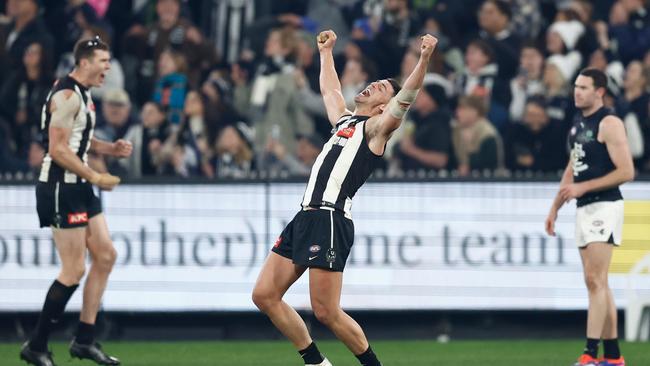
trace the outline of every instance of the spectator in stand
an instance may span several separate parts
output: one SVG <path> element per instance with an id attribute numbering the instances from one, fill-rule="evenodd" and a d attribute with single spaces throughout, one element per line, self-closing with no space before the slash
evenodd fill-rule
<path id="1" fill-rule="evenodd" d="M 411 38 L 419 32 L 421 26 L 417 15 L 410 10 L 408 0 L 386 0 L 384 4 L 384 11 L 381 23 L 380 29 L 374 40 L 376 49 L 381 51 L 381 57 L 377 58 L 377 62 L 379 78 L 396 77 L 399 73 L 399 65 L 409 45 Z"/>
<path id="2" fill-rule="evenodd" d="M 522 46 L 519 62 L 519 71 L 517 76 L 511 80 L 510 87 L 512 98 L 509 111 L 511 121 L 519 121 L 523 117 L 526 102 L 531 96 L 543 94 L 545 91 L 543 82 L 544 56 L 542 52 L 533 41 Z"/>
<path id="3" fill-rule="evenodd" d="M 161 152 L 163 144 L 171 134 L 171 124 L 166 119 L 165 114 L 161 106 L 153 102 L 147 102 L 142 108 L 140 115 L 141 122 L 129 128 L 125 136 L 125 140 L 130 141 L 133 147 L 133 152 L 128 159 L 121 159 L 120 162 L 128 173 L 129 177 L 136 178 L 156 176 L 166 173 L 166 167 L 161 158 Z"/>
<path id="4" fill-rule="evenodd" d="M 506 80 L 512 79 L 515 75 L 517 68 L 517 62 L 519 54 L 519 49 L 521 41 L 518 36 L 511 32 L 511 26 L 512 12 L 510 4 L 506 1 L 500 0 L 486 0 L 482 5 L 479 11 L 478 19 L 481 30 L 479 33 L 479 37 L 487 42 L 493 50 L 498 68 L 498 72 L 500 77 Z"/>
<path id="5" fill-rule="evenodd" d="M 12 21 L 4 25 L 0 24 L 0 56 L 5 56 L 0 58 L 0 80 L 5 80 L 20 69 L 26 49 L 33 43 L 37 43 L 41 45 L 44 58 L 52 60 L 54 56 L 53 51 L 54 45 L 54 41 L 43 21 L 39 14 L 40 9 L 38 0 L 7 0 L 6 5 L 6 14 Z"/>
<path id="6" fill-rule="evenodd" d="M 188 66 L 188 81 L 191 87 L 199 86 L 202 73 L 211 68 L 217 62 L 217 55 L 214 47 L 189 20 L 180 16 L 180 0 L 156 0 L 157 23 L 145 28 L 141 25 L 134 25 L 127 34 L 124 41 L 124 53 L 122 61 L 127 82 L 126 88 L 129 93 L 140 105 L 151 98 L 154 83 L 156 76 L 156 67 L 159 57 L 165 50 L 172 49 L 183 54 Z"/>
<path id="7" fill-rule="evenodd" d="M 522 121 L 512 126 L 506 139 L 506 159 L 507 167 L 514 171 L 528 171 L 548 173 L 556 173 L 564 168 L 568 160 L 566 144 L 567 140 L 567 126 L 562 126 L 561 121 L 551 120 L 547 114 L 545 102 L 542 97 L 533 97 L 526 102 L 524 115 Z"/>
<path id="8" fill-rule="evenodd" d="M 447 168 L 452 151 L 451 138 L 451 114 L 447 106 L 446 88 L 438 82 L 430 81 L 425 84 L 418 94 L 408 117 L 412 124 L 411 133 L 404 135 L 399 145 L 395 146 L 399 149 L 393 156 L 403 171 L 424 169 L 429 170 L 441 170 Z"/>
<path id="9" fill-rule="evenodd" d="M 477 96 L 472 95 L 461 97 L 456 108 L 456 118 L 452 123 L 452 142 L 458 173 L 462 177 L 469 176 L 472 171 L 495 171 L 504 167 L 504 155 L 501 137 L 496 129 L 486 118 L 486 107 L 484 99 Z"/>
<path id="10" fill-rule="evenodd" d="M 544 95 L 547 107 L 547 114 L 551 119 L 561 121 L 563 125 L 569 128 L 572 123 L 575 110 L 571 96 L 572 84 L 572 78 L 578 69 L 580 65 L 578 57 L 564 57 L 560 55 L 554 55 L 546 59 L 543 78 L 544 86 L 546 91 Z"/>
<path id="11" fill-rule="evenodd" d="M 645 73 L 641 61 L 632 61 L 627 68 L 624 83 L 624 91 L 618 99 L 616 103 L 616 111 L 619 117 L 623 120 L 626 130 L 630 151 L 637 167 L 641 167 L 643 161 L 649 156 L 650 144 L 650 126 L 647 125 L 648 117 L 648 106 L 650 102 L 650 95 L 648 92 L 649 83 L 647 70 Z"/>
<path id="12" fill-rule="evenodd" d="M 12 142 L 9 147 L 15 157 L 23 161 L 27 160 L 31 142 L 35 140 L 40 131 L 42 108 L 53 81 L 51 63 L 41 43 L 35 42 L 28 45 L 23 56 L 21 66 L 5 80 L 0 88 L 0 116 L 7 124 Z"/>
<path id="13" fill-rule="evenodd" d="M 635 59 L 641 59 L 650 47 L 650 14 L 645 0 L 619 0 L 627 15 L 627 22 L 620 21 L 610 27 L 610 31 L 611 37 L 617 41 L 619 54 L 623 63 L 627 64 Z"/>
<path id="14" fill-rule="evenodd" d="M 173 125 L 179 125 L 182 119 L 185 97 L 188 86 L 186 61 L 182 53 L 169 49 L 161 52 L 158 65 L 158 72 L 159 78 L 155 85 L 153 96 L 153 101 L 160 105 L 166 110 L 167 118 Z"/>
<path id="15" fill-rule="evenodd" d="M 467 47 L 465 58 L 465 73 L 456 79 L 459 96 L 470 95 L 478 96 L 484 99 L 490 113 L 490 117 L 495 116 L 491 122 L 500 129 L 505 127 L 508 121 L 508 109 L 511 99 L 509 85 L 498 76 L 498 66 L 495 61 L 494 51 L 486 41 L 480 40 L 473 40 Z"/>
<path id="16" fill-rule="evenodd" d="M 294 151 L 295 133 L 310 134 L 314 132 L 314 124 L 312 119 L 305 111 L 301 102 L 295 79 L 295 67 L 294 63 L 297 41 L 295 31 L 287 28 L 276 28 L 269 33 L 265 50 L 266 58 L 258 67 L 252 82 L 250 95 L 234 92 L 241 97 L 246 98 L 248 106 L 244 109 L 245 117 L 252 122 L 255 132 L 254 145 L 259 163 L 265 161 L 266 148 L 269 139 L 276 139 L 290 151 Z M 236 103 L 241 106 L 245 103 Z"/>
<path id="17" fill-rule="evenodd" d="M 283 146 L 272 141 L 267 148 L 274 157 L 274 163 L 269 166 L 270 171 L 278 173 L 285 173 L 291 176 L 307 176 L 310 174 L 312 165 L 315 163 L 316 159 L 321 151 L 324 141 L 320 136 L 315 134 L 311 135 L 297 135 L 295 147 L 296 149 L 294 153 L 289 152 Z"/>
<path id="18" fill-rule="evenodd" d="M 228 178 L 248 178 L 255 167 L 254 160 L 254 154 L 252 144 L 252 132 L 246 124 L 240 122 L 224 127 L 215 142 L 215 155 L 211 164 L 212 170 L 208 172 L 207 177 Z"/>

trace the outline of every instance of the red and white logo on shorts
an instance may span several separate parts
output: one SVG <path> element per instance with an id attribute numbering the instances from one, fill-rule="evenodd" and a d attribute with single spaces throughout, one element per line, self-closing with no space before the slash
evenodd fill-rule
<path id="1" fill-rule="evenodd" d="M 279 247 L 282 242 L 283 239 L 282 236 L 279 236 L 274 245 L 275 248 Z"/>
<path id="2" fill-rule="evenodd" d="M 87 212 L 83 212 L 81 213 L 72 213 L 68 214 L 68 224 L 76 224 L 87 223 L 88 221 L 88 217 Z"/>

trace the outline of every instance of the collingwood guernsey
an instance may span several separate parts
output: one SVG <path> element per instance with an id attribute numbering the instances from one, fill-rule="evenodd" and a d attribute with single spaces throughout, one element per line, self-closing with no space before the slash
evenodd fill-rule
<path id="1" fill-rule="evenodd" d="M 345 213 L 345 217 L 351 217 L 351 201 L 357 191 L 372 173 L 381 157 L 375 154 L 370 150 L 365 133 L 365 127 L 368 116 L 361 116 L 345 115 L 339 119 L 331 137 L 325 144 L 321 152 L 317 158 L 312 168 L 308 184 L 302 202 L 302 208 L 311 207 L 315 208 L 328 207 Z"/>
<path id="2" fill-rule="evenodd" d="M 46 153 L 49 149 L 49 127 L 51 120 L 50 104 L 53 95 L 62 90 L 68 89 L 73 91 L 78 95 L 80 102 L 79 110 L 75 116 L 68 145 L 87 166 L 88 157 L 88 153 L 93 135 L 95 123 L 95 107 L 92 101 L 90 91 L 85 87 L 69 76 L 65 76 L 57 81 L 47 96 L 42 112 L 41 130 L 43 134 L 43 143 Z M 64 183 L 73 184 L 82 183 L 82 179 L 74 173 L 63 168 L 53 161 L 49 153 L 46 154 L 42 163 L 39 181 L 46 183 Z"/>

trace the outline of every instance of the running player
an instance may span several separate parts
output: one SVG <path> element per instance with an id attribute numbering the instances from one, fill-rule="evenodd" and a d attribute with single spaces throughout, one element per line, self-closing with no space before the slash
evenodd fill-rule
<path id="1" fill-rule="evenodd" d="M 309 268 L 309 280 L 311 304 L 316 318 L 330 329 L 350 350 L 363 366 L 379 366 L 380 362 L 370 346 L 359 324 L 343 311 L 340 306 L 342 275 L 354 238 L 354 229 L 350 211 L 353 196 L 370 175 L 381 158 L 392 132 L 400 126 L 403 116 L 413 102 L 422 85 L 429 61 L 438 40 L 429 34 L 422 37 L 419 61 L 402 88 L 392 79 L 375 81 L 355 97 L 356 107 L 354 112 L 347 111 L 333 60 L 332 49 L 336 40 L 336 34 L 331 30 L 319 33 L 318 42 L 321 63 L 320 85 L 328 116 L 333 127 L 332 134 L 313 166 L 302 202 L 302 208 L 281 234 L 267 259 L 259 276 L 253 292 L 253 301 L 261 311 L 268 315 L 275 326 L 294 344 L 306 365 L 332 365 L 319 351 L 309 334 L 306 325 L 295 310 L 281 299 L 290 286 Z"/>
<path id="2" fill-rule="evenodd" d="M 575 80 L 574 91 L 575 106 L 580 111 L 570 132 L 569 141 L 572 149 L 570 161 L 562 177 L 559 189 L 545 223 L 547 233 L 555 236 L 554 225 L 558 211 L 563 204 L 572 199 L 577 199 L 576 229 L 575 238 L 582 259 L 584 276 L 589 296 L 586 348 L 574 366 L 624 366 L 625 362 L 620 353 L 617 336 L 617 311 L 608 282 L 608 273 L 613 247 L 621 245 L 623 218 L 623 199 L 618 186 L 634 178 L 634 169 L 623 122 L 602 104 L 607 85 L 607 76 L 597 69 L 584 69 Z M 604 358 L 598 359 L 598 349 L 601 338 L 604 346 Z"/>
<path id="3" fill-rule="evenodd" d="M 108 45 L 96 37 L 90 40 L 81 40 L 74 47 L 75 67 L 70 74 L 55 83 L 47 98 L 43 109 L 41 129 L 44 135 L 44 145 L 47 153 L 43 161 L 36 189 L 37 209 L 41 227 L 51 227 L 54 240 L 62 265 L 59 275 L 50 287 L 34 334 L 22 347 L 20 358 L 31 364 L 39 366 L 53 366 L 54 362 L 47 346 L 50 331 L 60 318 L 68 301 L 78 286 L 85 272 L 86 251 L 90 253 L 92 263 L 85 282 L 79 326 L 70 346 L 70 356 L 82 359 L 89 359 L 101 365 L 120 365 L 119 360 L 106 354 L 94 339 L 94 326 L 101 299 L 110 273 L 116 258 L 116 252 L 111 241 L 99 198 L 93 192 L 92 184 L 109 191 L 120 182 L 119 178 L 106 173 L 94 172 L 87 164 L 89 151 L 119 157 L 128 157 L 132 150 L 131 144 L 123 140 L 110 143 L 93 138 L 95 123 L 95 108 L 88 88 L 102 85 L 106 73 L 110 67 L 110 57 Z"/>

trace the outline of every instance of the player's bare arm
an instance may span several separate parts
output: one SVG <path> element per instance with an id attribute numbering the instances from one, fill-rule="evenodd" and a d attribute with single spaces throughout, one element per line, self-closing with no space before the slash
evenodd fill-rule
<path id="1" fill-rule="evenodd" d="M 370 137 L 370 146 L 372 151 L 382 151 L 385 144 L 392 134 L 400 125 L 405 114 L 415 100 L 417 94 L 423 83 L 431 56 L 436 47 L 438 39 L 428 34 L 421 37 L 420 57 L 412 73 L 408 76 L 401 89 L 396 96 L 391 99 L 387 107 L 380 116 L 376 117 L 378 122 L 369 121 L 369 126 L 371 126 Z"/>
<path id="2" fill-rule="evenodd" d="M 335 33 L 331 29 L 320 33 L 317 37 L 317 42 L 320 55 L 320 60 L 321 66 L 319 79 L 320 89 L 324 101 L 329 121 L 334 126 L 341 116 L 345 114 L 353 114 L 346 107 L 345 101 L 341 91 L 341 85 L 335 69 L 332 51 L 337 38 Z"/>
<path id="3" fill-rule="evenodd" d="M 61 90 L 52 96 L 52 100 L 50 106 L 50 110 L 52 117 L 48 131 L 49 135 L 49 146 L 48 153 L 57 164 L 103 189 L 109 190 L 119 183 L 119 178 L 108 174 L 101 174 L 94 171 L 83 163 L 79 157 L 71 150 L 68 144 L 72 131 L 74 120 L 80 108 L 80 100 L 78 95 L 72 90 Z"/>
<path id="4" fill-rule="evenodd" d="M 132 151 L 132 146 L 131 142 L 121 139 L 117 140 L 113 143 L 97 139 L 93 137 L 91 143 L 90 150 L 96 153 L 104 155 L 108 155 L 121 158 L 127 157 L 131 155 Z"/>
<path id="5" fill-rule="evenodd" d="M 557 218 L 557 214 L 560 209 L 567 201 L 561 193 L 563 188 L 569 185 L 573 184 L 573 172 L 572 163 L 571 158 L 561 178 L 560 187 L 555 197 L 545 223 L 545 229 L 548 235 L 555 236 L 554 224 Z"/>
<path id="6" fill-rule="evenodd" d="M 613 171 L 601 177 L 579 183 L 569 184 L 561 188 L 560 193 L 565 200 L 578 198 L 588 192 L 599 191 L 609 188 L 618 186 L 634 179 L 634 167 L 632 158 L 629 149 L 625 129 L 623 123 L 618 117 L 612 116 L 608 116 L 602 120 L 599 126 L 598 140 L 606 144 L 608 153 L 615 167 Z"/>

